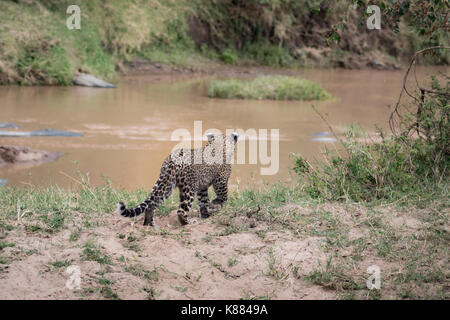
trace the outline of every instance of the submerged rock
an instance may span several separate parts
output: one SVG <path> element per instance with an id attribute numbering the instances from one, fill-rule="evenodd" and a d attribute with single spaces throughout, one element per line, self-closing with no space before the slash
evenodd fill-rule
<path id="1" fill-rule="evenodd" d="M 21 132 L 13 131 L 0 131 L 0 136 L 7 137 L 21 137 L 40 136 L 62 136 L 75 137 L 79 137 L 83 135 L 79 133 L 77 133 L 64 131 L 51 129 L 42 129 L 44 130 L 28 131 Z"/>
<path id="2" fill-rule="evenodd" d="M 81 133 L 69 132 L 60 130 L 48 129 L 44 129 L 42 130 L 38 130 L 30 132 L 32 136 L 64 136 L 79 137 L 83 135 Z"/>
<path id="3" fill-rule="evenodd" d="M 10 123 L 8 123 L 0 122 L 0 128 L 18 128 L 18 125 Z"/>
<path id="4" fill-rule="evenodd" d="M 326 131 L 322 131 L 324 132 L 317 132 L 313 134 L 314 137 L 310 139 L 310 141 L 319 142 L 335 142 L 338 140 L 334 137 L 333 133 Z"/>
<path id="5" fill-rule="evenodd" d="M 73 82 L 75 85 L 82 86 L 92 87 L 105 88 L 115 88 L 115 86 L 103 80 L 97 78 L 89 74 L 82 73 L 78 73 L 74 75 Z"/>
<path id="6" fill-rule="evenodd" d="M 0 131 L 0 136 L 7 137 L 26 137 L 31 136 L 31 132 L 25 132 L 7 131 Z"/>
<path id="7" fill-rule="evenodd" d="M 336 142 L 337 140 L 336 138 L 332 137 L 314 137 L 316 138 L 312 138 L 311 141 L 318 142 Z"/>
<path id="8" fill-rule="evenodd" d="M 319 137 L 325 137 L 332 136 L 334 135 L 330 132 L 326 131 L 322 132 L 318 132 L 314 134 L 314 136 Z"/>

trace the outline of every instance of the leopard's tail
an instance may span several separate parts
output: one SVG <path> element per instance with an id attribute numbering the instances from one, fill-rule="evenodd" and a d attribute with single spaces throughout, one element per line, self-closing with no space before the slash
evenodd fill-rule
<path id="1" fill-rule="evenodd" d="M 133 218 L 145 212 L 147 209 L 152 210 L 156 209 L 162 202 L 170 196 L 175 187 L 175 177 L 172 170 L 168 170 L 168 166 L 170 166 L 169 159 L 166 159 L 162 167 L 161 171 L 160 176 L 154 186 L 148 198 L 134 208 L 127 208 L 123 202 L 119 202 L 117 205 L 117 213 L 121 216 Z"/>
<path id="2" fill-rule="evenodd" d="M 124 217 L 128 217 L 132 218 L 141 214 L 147 209 L 148 205 L 144 200 L 144 202 L 140 204 L 134 208 L 126 208 L 125 204 L 123 202 L 119 202 L 117 205 L 117 214 Z"/>

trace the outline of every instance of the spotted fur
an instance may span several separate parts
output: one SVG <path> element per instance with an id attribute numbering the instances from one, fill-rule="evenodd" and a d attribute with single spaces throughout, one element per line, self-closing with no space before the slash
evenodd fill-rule
<path id="1" fill-rule="evenodd" d="M 205 147 L 198 149 L 180 149 L 176 150 L 164 160 L 159 177 L 150 194 L 142 203 L 133 208 L 127 208 L 123 202 L 119 202 L 117 206 L 118 214 L 125 217 L 135 217 L 145 212 L 144 225 L 154 225 L 154 212 L 171 194 L 177 186 L 180 192 L 180 205 L 177 212 L 179 221 L 183 224 L 188 224 L 187 216 L 191 209 L 196 195 L 199 203 L 201 218 L 209 218 L 211 207 L 222 207 L 227 200 L 228 194 L 228 182 L 231 172 L 231 162 L 238 136 L 235 132 L 228 136 L 207 134 L 208 142 Z M 212 185 L 217 197 L 210 203 L 208 195 L 208 188 Z"/>

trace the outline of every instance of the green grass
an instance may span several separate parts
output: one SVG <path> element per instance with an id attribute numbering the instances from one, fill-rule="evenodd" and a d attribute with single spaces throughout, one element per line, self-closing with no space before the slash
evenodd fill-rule
<path id="1" fill-rule="evenodd" d="M 94 240 L 89 240 L 84 244 L 83 249 L 83 254 L 82 258 L 85 260 L 90 261 L 95 261 L 102 265 L 104 264 L 108 264 L 109 265 L 113 264 L 112 259 L 108 256 L 101 253 L 101 249 L 92 241 Z"/>
<path id="2" fill-rule="evenodd" d="M 3 241 L 1 242 L 0 243 L 0 250 L 1 250 L 7 247 L 14 247 L 15 245 L 14 243 L 10 243 Z"/>
<path id="3" fill-rule="evenodd" d="M 150 300 L 154 300 L 158 295 L 157 291 L 152 287 L 146 286 L 141 289 L 146 292 L 148 295 L 148 299 Z"/>
<path id="4" fill-rule="evenodd" d="M 282 267 L 280 262 L 276 256 L 274 251 L 272 247 L 270 247 L 268 253 L 268 270 L 266 274 L 268 276 L 272 277 L 277 280 L 281 280 L 286 278 L 287 274 L 285 268 Z"/>
<path id="5" fill-rule="evenodd" d="M 256 99 L 260 100 L 264 99 L 271 100 L 321 100 L 330 99 L 331 95 L 322 88 L 313 82 L 305 79 L 285 76 L 260 76 L 252 80 L 239 80 L 235 79 L 225 80 L 216 80 L 211 82 L 208 91 L 209 97 L 229 99 Z"/>
<path id="6" fill-rule="evenodd" d="M 233 256 L 232 258 L 229 258 L 227 262 L 228 266 L 228 267 L 232 267 L 238 264 L 238 262 L 237 258 Z"/>
<path id="7" fill-rule="evenodd" d="M 72 260 L 58 260 L 51 263 L 51 265 L 57 269 L 64 267 L 67 267 L 71 265 L 72 264 Z"/>
<path id="8" fill-rule="evenodd" d="M 344 291 L 361 290 L 366 288 L 364 281 L 361 279 L 357 279 L 352 275 L 350 270 L 342 264 L 332 262 L 330 258 L 325 267 L 313 271 L 305 277 L 305 279 L 315 284 L 320 285 L 328 289 L 332 289 L 340 292 Z"/>
<path id="9" fill-rule="evenodd" d="M 128 264 L 124 267 L 125 271 L 142 278 L 150 282 L 159 280 L 159 270 L 164 270 L 164 266 L 163 265 L 154 267 L 153 270 L 149 270 L 145 268 L 146 267 L 139 263 L 136 263 L 132 264 Z"/>
<path id="10" fill-rule="evenodd" d="M 66 9 L 73 2 L 65 0 L 63 1 L 38 1 L 26 2 L 0 1 L 0 84 L 11 83 L 26 85 L 44 84 L 55 85 L 70 85 L 75 71 L 80 70 L 113 81 L 117 78 L 116 68 L 121 66 L 132 57 L 137 55 L 146 56 L 154 61 L 173 63 L 188 64 L 186 48 L 194 48 L 187 36 L 186 13 L 187 7 L 185 1 L 134 0 L 128 1 L 122 0 L 101 4 L 90 1 L 77 1 L 81 11 L 81 30 L 69 30 L 66 26 Z M 165 57 L 161 48 L 167 49 L 170 53 L 169 57 Z"/>

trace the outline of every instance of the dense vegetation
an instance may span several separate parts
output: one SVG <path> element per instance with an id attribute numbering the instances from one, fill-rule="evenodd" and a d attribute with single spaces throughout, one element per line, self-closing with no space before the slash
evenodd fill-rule
<path id="1" fill-rule="evenodd" d="M 74 2 L 66 0 L 30 1 L 20 0 L 14 1 L 0 0 L 0 83 L 69 85 L 75 72 L 82 70 L 112 81 L 125 63 L 135 56 L 141 56 L 153 61 L 194 66 L 204 65 L 205 61 L 222 61 L 226 63 L 254 63 L 273 66 L 337 66 L 353 68 L 376 66 L 385 60 L 388 67 L 393 67 L 395 59 L 410 55 L 418 48 L 428 45 L 447 44 L 445 25 L 448 2 L 436 0 L 428 3 L 416 0 L 392 1 L 375 1 L 383 10 L 383 30 L 368 31 L 365 27 L 367 1 L 245 0 L 234 1 L 202 0 L 134 0 L 130 1 L 118 0 L 105 2 L 77 1 L 81 11 L 81 30 L 68 30 L 66 26 L 66 8 Z M 448 62 L 448 54 L 437 52 L 433 62 Z"/>

